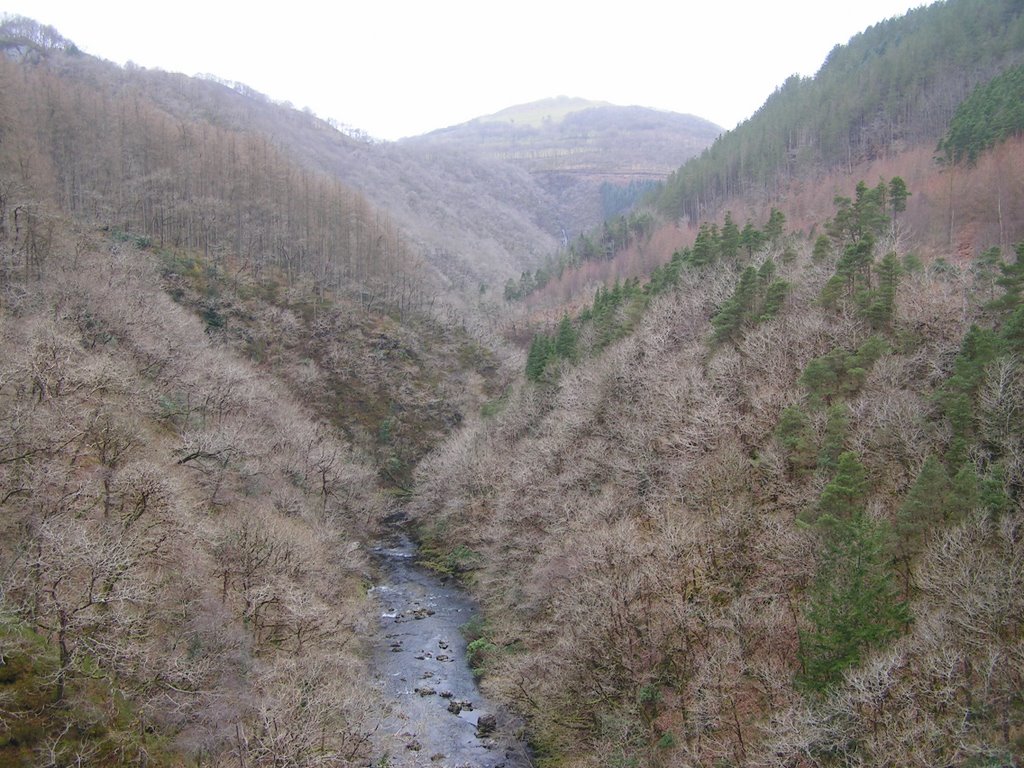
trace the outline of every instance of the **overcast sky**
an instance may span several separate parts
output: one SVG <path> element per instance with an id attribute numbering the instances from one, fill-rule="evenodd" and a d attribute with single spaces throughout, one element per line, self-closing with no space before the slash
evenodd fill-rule
<path id="1" fill-rule="evenodd" d="M 0 0 L 0 13 L 21 14 L 53 27 L 88 53 L 107 60 L 190 74 L 210 73 L 227 80 L 240 81 L 271 97 L 363 130 L 379 139 L 396 139 L 459 123 L 517 104 L 562 94 L 699 115 L 728 129 L 750 116 L 790 74 L 814 75 L 831 49 L 872 24 L 927 3 L 904 0 L 700 0 L 628 0 L 619 3 L 518 0 L 507 3 L 455 0 L 305 0 L 268 4 L 183 0 L 159 3 L 92 0 Z"/>

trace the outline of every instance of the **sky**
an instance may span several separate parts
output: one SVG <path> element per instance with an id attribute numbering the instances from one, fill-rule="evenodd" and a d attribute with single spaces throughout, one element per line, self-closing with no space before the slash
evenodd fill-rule
<path id="1" fill-rule="evenodd" d="M 873 24 L 924 4 L 923 0 L 772 0 L 627 0 L 615 3 L 556 0 L 516 0 L 504 3 L 482 0 L 295 0 L 273 3 L 179 0 L 169 3 L 110 0 L 0 0 L 0 13 L 23 15 L 54 27 L 86 53 L 114 62 L 241 82 L 273 98 L 358 129 L 377 139 L 393 140 L 460 123 L 515 105 L 561 95 L 667 110 L 703 117 L 729 130 L 753 114 L 789 75 L 813 76 L 831 49 Z"/>

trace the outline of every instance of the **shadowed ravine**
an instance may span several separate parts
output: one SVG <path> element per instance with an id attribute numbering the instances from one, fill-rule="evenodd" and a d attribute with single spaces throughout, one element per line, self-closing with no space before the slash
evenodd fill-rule
<path id="1" fill-rule="evenodd" d="M 382 694 L 392 710 L 377 736 L 388 759 L 381 763 L 393 766 L 415 766 L 513 768 L 530 765 L 525 745 L 510 738 L 508 718 L 483 698 L 466 660 L 466 643 L 459 628 L 473 616 L 474 606 L 462 592 L 415 564 L 416 546 L 402 535 L 374 549 L 381 581 L 371 589 L 371 597 L 379 602 L 381 619 L 374 656 L 375 668 Z M 497 720 L 497 730 L 486 735 L 479 726 L 482 718 L 485 727 L 491 715 Z"/>

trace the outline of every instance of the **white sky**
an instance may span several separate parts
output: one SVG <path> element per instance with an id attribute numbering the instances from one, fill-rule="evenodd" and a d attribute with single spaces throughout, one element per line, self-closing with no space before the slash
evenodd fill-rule
<path id="1" fill-rule="evenodd" d="M 479 0 L 294 0 L 284 3 L 178 0 L 163 2 L 100 0 L 0 0 L 0 13 L 20 14 L 52 26 L 86 52 L 111 61 L 189 74 L 210 73 L 227 80 L 241 81 L 272 98 L 364 130 L 375 138 L 394 139 L 452 125 L 517 104 L 561 94 L 669 110 L 701 116 L 728 129 L 750 116 L 790 74 L 814 75 L 834 45 L 845 42 L 870 25 L 926 3 L 921 0 L 630 0 L 614 3 L 597 0 L 518 0 L 501 4 Z"/>

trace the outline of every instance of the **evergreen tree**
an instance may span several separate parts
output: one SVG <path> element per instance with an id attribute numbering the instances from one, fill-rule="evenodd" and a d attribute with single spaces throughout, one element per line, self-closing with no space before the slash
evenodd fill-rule
<path id="1" fill-rule="evenodd" d="M 835 349 L 823 356 L 810 361 L 801 376 L 800 383 L 807 388 L 813 404 L 817 405 L 830 403 L 837 397 L 854 395 L 861 388 L 869 370 L 877 360 L 888 348 L 884 340 L 878 336 L 871 336 L 856 352 L 850 353 L 840 349 Z"/>
<path id="2" fill-rule="evenodd" d="M 816 578 L 809 590 L 803 614 L 810 627 L 799 632 L 799 656 L 802 668 L 798 680 L 802 688 L 813 693 L 824 692 L 841 681 L 845 670 L 859 663 L 867 651 L 896 636 L 909 619 L 908 605 L 899 599 L 887 557 L 887 530 L 880 524 L 876 523 L 861 509 L 856 509 L 846 518 L 833 524 L 826 535 Z"/>
<path id="3" fill-rule="evenodd" d="M 540 380 L 553 353 L 553 344 L 550 338 L 545 334 L 535 334 L 528 353 L 526 365 L 526 375 L 528 379 L 535 382 Z"/>
<path id="4" fill-rule="evenodd" d="M 991 303 L 995 298 L 995 290 L 997 275 L 1000 271 L 1000 267 L 1002 263 L 1001 250 L 997 245 L 984 251 L 971 265 L 971 270 L 976 287 L 987 294 Z"/>
<path id="5" fill-rule="evenodd" d="M 774 244 L 782 237 L 786 220 L 785 214 L 773 207 L 771 209 L 768 221 L 765 226 L 764 233 L 767 239 Z"/>
<path id="6" fill-rule="evenodd" d="M 823 234 L 818 236 L 814 244 L 812 252 L 812 261 L 817 264 L 823 263 L 831 255 L 832 249 L 832 245 L 831 240 L 828 236 Z"/>
<path id="7" fill-rule="evenodd" d="M 819 501 L 815 526 L 822 536 L 823 550 L 815 579 L 809 590 L 803 614 L 810 627 L 799 632 L 801 671 L 798 681 L 807 692 L 822 692 L 841 681 L 844 670 L 859 663 L 865 651 L 895 636 L 910 617 L 906 604 L 899 600 L 886 553 L 889 545 L 887 528 L 871 519 L 865 510 L 868 485 L 867 473 L 854 452 L 845 452 L 839 458 L 836 476 L 826 487 Z"/>
<path id="8" fill-rule="evenodd" d="M 965 462 L 960 468 L 951 482 L 948 502 L 944 509 L 944 520 L 952 522 L 957 521 L 982 506 L 982 495 L 978 476 L 974 466 L 971 462 Z"/>
<path id="9" fill-rule="evenodd" d="M 789 406 L 781 411 L 779 423 L 776 428 L 775 434 L 787 453 L 787 459 L 790 471 L 796 474 L 802 474 L 813 470 L 817 462 L 816 452 L 812 435 L 807 417 L 798 406 Z"/>
<path id="10" fill-rule="evenodd" d="M 870 274 L 874 248 L 874 237 L 867 235 L 849 243 L 846 247 L 836 266 L 836 276 L 842 278 L 845 289 L 846 295 L 853 297 L 870 286 Z"/>
<path id="11" fill-rule="evenodd" d="M 752 311 L 756 294 L 758 281 L 758 271 L 752 266 L 748 266 L 743 272 L 732 297 L 725 302 L 721 308 L 711 319 L 712 325 L 714 329 L 713 340 L 716 343 L 735 338 Z"/>
<path id="12" fill-rule="evenodd" d="M 717 257 L 719 243 L 718 242 L 717 231 L 712 229 L 712 226 L 705 222 L 700 225 L 692 250 L 692 260 L 694 265 L 699 267 L 713 264 Z"/>
<path id="13" fill-rule="evenodd" d="M 722 257 L 726 259 L 733 260 L 737 257 L 741 244 L 741 234 L 739 229 L 733 220 L 731 211 L 726 211 L 720 237 L 720 245 Z"/>
<path id="14" fill-rule="evenodd" d="M 859 239 L 867 236 L 876 237 L 884 231 L 889 222 L 888 210 L 888 189 L 885 183 L 881 181 L 875 188 L 868 188 L 865 182 L 860 181 L 855 189 L 854 212 Z"/>
<path id="15" fill-rule="evenodd" d="M 981 504 L 993 518 L 999 518 L 1011 508 L 1012 501 L 1007 492 L 1005 477 L 1005 472 L 1002 466 L 998 464 L 994 464 L 980 485 L 980 500 Z"/>
<path id="16" fill-rule="evenodd" d="M 504 299 L 508 302 L 518 299 L 520 296 L 517 282 L 511 278 L 509 278 L 504 287 Z"/>
<path id="17" fill-rule="evenodd" d="M 836 403 L 828 408 L 823 445 L 819 454 L 818 466 L 829 471 L 835 471 L 838 467 L 839 456 L 843 453 L 849 430 L 849 411 L 845 403 Z"/>
<path id="18" fill-rule="evenodd" d="M 776 316 L 783 306 L 789 293 L 790 285 L 787 281 L 781 280 L 775 280 L 768 286 L 759 320 L 763 321 Z"/>
<path id="19" fill-rule="evenodd" d="M 910 563 L 913 556 L 920 552 L 929 533 L 945 518 L 947 509 L 950 503 L 950 483 L 940 460 L 934 454 L 928 456 L 914 483 L 897 512 L 896 520 L 897 550 L 904 569 L 906 588 L 909 592 Z"/>
<path id="20" fill-rule="evenodd" d="M 965 336 L 959 353 L 954 363 L 954 374 L 946 383 L 945 388 L 949 391 L 962 393 L 973 398 L 984 379 L 986 366 L 995 360 L 1003 351 L 1002 339 L 991 330 L 972 325 Z"/>
<path id="21" fill-rule="evenodd" d="M 763 243 L 764 238 L 761 232 L 754 227 L 752 223 L 748 221 L 742 231 L 740 237 L 740 244 L 747 252 L 748 257 L 753 255 L 754 252 L 760 248 Z"/>
<path id="22" fill-rule="evenodd" d="M 554 345 L 554 351 L 558 357 L 572 361 L 576 359 L 577 333 L 570 318 L 564 313 L 558 328 Z"/>
<path id="23" fill-rule="evenodd" d="M 816 523 L 823 528 L 827 528 L 849 518 L 853 514 L 863 510 L 868 490 L 868 477 L 865 469 L 854 452 L 843 452 L 838 458 L 836 465 L 836 474 L 832 481 L 826 485 L 818 502 Z"/>
<path id="24" fill-rule="evenodd" d="M 911 194 L 908 189 L 905 181 L 900 176 L 895 176 L 889 181 L 888 192 L 889 200 L 892 212 L 892 220 L 895 223 L 898 214 L 906 210 L 907 200 Z"/>
<path id="25" fill-rule="evenodd" d="M 526 297 L 536 289 L 534 274 L 528 271 L 523 271 L 520 278 L 518 290 L 518 297 Z"/>
<path id="26" fill-rule="evenodd" d="M 827 309 L 837 309 L 839 305 L 846 293 L 847 280 L 841 275 L 835 273 L 826 283 L 823 287 L 818 299 L 818 303 L 823 307 Z"/>
<path id="27" fill-rule="evenodd" d="M 826 230 L 835 242 L 844 245 L 856 243 L 867 237 L 875 238 L 885 231 L 890 222 L 888 211 L 889 186 L 883 181 L 873 188 L 869 188 L 862 179 L 856 186 L 854 199 L 837 195 L 833 201 L 836 208 L 836 213 L 826 226 Z M 897 191 L 900 196 L 901 204 L 905 205 L 905 183 L 901 189 L 897 183 Z"/>
<path id="28" fill-rule="evenodd" d="M 997 300 L 990 303 L 990 308 L 1000 310 L 1008 310 L 1013 311 L 1024 302 L 1024 241 L 1015 246 L 1016 260 L 1013 264 L 999 264 L 1001 275 L 995 280 L 996 284 L 1004 289 L 1004 295 Z"/>
<path id="29" fill-rule="evenodd" d="M 1024 304 L 1016 309 L 1012 315 L 1004 322 L 1002 330 L 1002 338 L 1005 344 L 1006 351 L 1015 354 L 1024 358 Z"/>
<path id="30" fill-rule="evenodd" d="M 891 328 L 895 310 L 895 297 L 901 268 L 895 252 L 890 252 L 882 260 L 877 269 L 878 283 L 878 288 L 872 293 L 870 302 L 865 312 L 866 317 L 876 331 Z"/>

